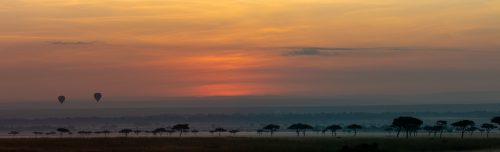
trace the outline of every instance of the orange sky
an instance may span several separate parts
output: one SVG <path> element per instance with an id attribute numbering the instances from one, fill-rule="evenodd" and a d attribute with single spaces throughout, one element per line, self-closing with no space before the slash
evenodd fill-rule
<path id="1" fill-rule="evenodd" d="M 63 94 L 77 98 L 85 98 L 87 94 L 99 91 L 111 96 L 229 96 L 252 95 L 278 95 L 321 96 L 368 94 L 413 94 L 470 91 L 499 91 L 500 45 L 500 1 L 484 0 L 424 0 L 420 1 L 394 0 L 369 1 L 361 0 L 183 0 L 2 0 L 0 6 L 0 102 L 32 100 L 48 100 L 58 95 Z"/>

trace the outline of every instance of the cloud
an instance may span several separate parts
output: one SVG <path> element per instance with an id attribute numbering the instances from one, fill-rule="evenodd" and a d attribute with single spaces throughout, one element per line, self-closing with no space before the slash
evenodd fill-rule
<path id="1" fill-rule="evenodd" d="M 329 56 L 338 54 L 341 52 L 360 51 L 379 50 L 386 50 L 383 48 L 335 48 L 317 47 L 290 47 L 288 52 L 284 53 L 283 56 Z M 392 49 L 395 50 L 400 50 L 398 49 Z"/>
<path id="2" fill-rule="evenodd" d="M 49 44 L 56 45 L 92 45 L 97 43 L 97 41 L 52 41 L 48 43 L 51 43 Z"/>
<path id="3" fill-rule="evenodd" d="M 299 48 L 301 49 L 296 49 L 285 53 L 284 56 L 319 56 L 328 55 L 328 52 L 325 52 L 319 49 L 315 48 Z"/>
<path id="4" fill-rule="evenodd" d="M 397 52 L 420 51 L 458 51 L 461 49 L 445 48 L 430 48 L 408 47 L 378 47 L 356 48 L 338 48 L 318 47 L 290 47 L 285 50 L 289 50 L 281 55 L 286 56 L 330 56 L 343 54 L 348 53 L 357 53 L 364 52 L 379 53 L 383 52 L 387 53 L 392 52 Z"/>

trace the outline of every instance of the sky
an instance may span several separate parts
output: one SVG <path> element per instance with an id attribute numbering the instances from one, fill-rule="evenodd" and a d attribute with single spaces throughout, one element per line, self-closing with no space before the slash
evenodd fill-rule
<path id="1" fill-rule="evenodd" d="M 102 92 L 107 97 L 240 96 L 317 96 L 412 95 L 457 92 L 500 92 L 500 10 L 500 0 L 377 0 L 205 0 L 0 0 L 0 102 L 50 101 L 61 95 L 66 95 L 70 99 L 91 99 L 93 92 Z"/>

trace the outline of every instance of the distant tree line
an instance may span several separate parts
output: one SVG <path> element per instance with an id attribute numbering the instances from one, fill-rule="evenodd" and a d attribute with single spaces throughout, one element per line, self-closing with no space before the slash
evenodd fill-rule
<path id="1" fill-rule="evenodd" d="M 494 117 L 489 121 L 492 123 L 484 123 L 478 126 L 471 120 L 462 120 L 456 121 L 450 124 L 445 120 L 437 120 L 434 125 L 428 125 L 422 126 L 423 122 L 421 119 L 409 116 L 399 116 L 401 117 L 394 118 L 390 126 L 384 129 L 386 131 L 390 133 L 395 132 L 396 137 L 404 136 L 406 138 L 417 136 L 419 131 L 426 131 L 430 137 L 430 135 L 437 137 L 442 138 L 444 132 L 457 132 L 463 140 L 465 134 L 470 134 L 471 135 L 475 132 L 479 132 L 488 138 L 491 131 L 497 128 L 497 125 L 500 125 L 500 116 Z M 321 132 L 324 134 L 327 132 L 331 132 L 331 136 L 337 136 L 337 131 L 345 129 L 342 131 L 353 132 L 353 136 L 356 136 L 360 130 L 364 128 L 362 125 L 357 124 L 353 124 L 342 126 L 338 124 L 334 124 L 324 127 L 317 128 L 305 123 L 295 123 L 286 127 L 286 130 L 292 131 L 296 133 L 296 136 L 306 136 L 306 132 L 309 131 Z M 200 131 L 195 129 L 192 129 L 189 124 L 184 123 L 182 124 L 177 124 L 171 127 L 165 128 L 158 128 L 151 130 L 144 130 L 125 128 L 115 132 L 127 137 L 132 133 L 138 136 L 142 134 L 151 134 L 154 136 L 161 136 L 165 134 L 171 135 L 177 132 L 180 138 L 187 133 L 191 133 L 196 136 Z M 74 132 L 66 128 L 58 128 L 54 131 L 48 132 L 33 132 L 35 137 L 57 135 L 62 136 L 70 136 L 75 133 L 81 136 L 100 135 L 106 137 L 113 132 L 108 130 L 96 131 L 87 131 L 83 130 Z M 257 134 L 269 133 L 269 136 L 272 136 L 283 128 L 277 124 L 268 124 L 261 128 L 256 130 Z M 233 136 L 234 136 L 241 131 L 238 129 L 228 129 L 221 127 L 215 127 L 214 129 L 206 131 L 213 135 L 221 136 L 223 133 L 228 132 Z M 7 135 L 16 136 L 21 133 L 20 131 L 10 131 Z"/>

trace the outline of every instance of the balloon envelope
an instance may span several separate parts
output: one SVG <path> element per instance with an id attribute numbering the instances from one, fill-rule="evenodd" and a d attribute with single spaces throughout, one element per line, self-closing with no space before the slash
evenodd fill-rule
<path id="1" fill-rule="evenodd" d="M 61 104 L 65 101 L 66 97 L 64 96 L 59 96 L 58 99 Z"/>
<path id="2" fill-rule="evenodd" d="M 95 100 L 98 102 L 101 100 L 102 96 L 102 94 L 100 93 L 95 93 L 94 96 Z"/>

